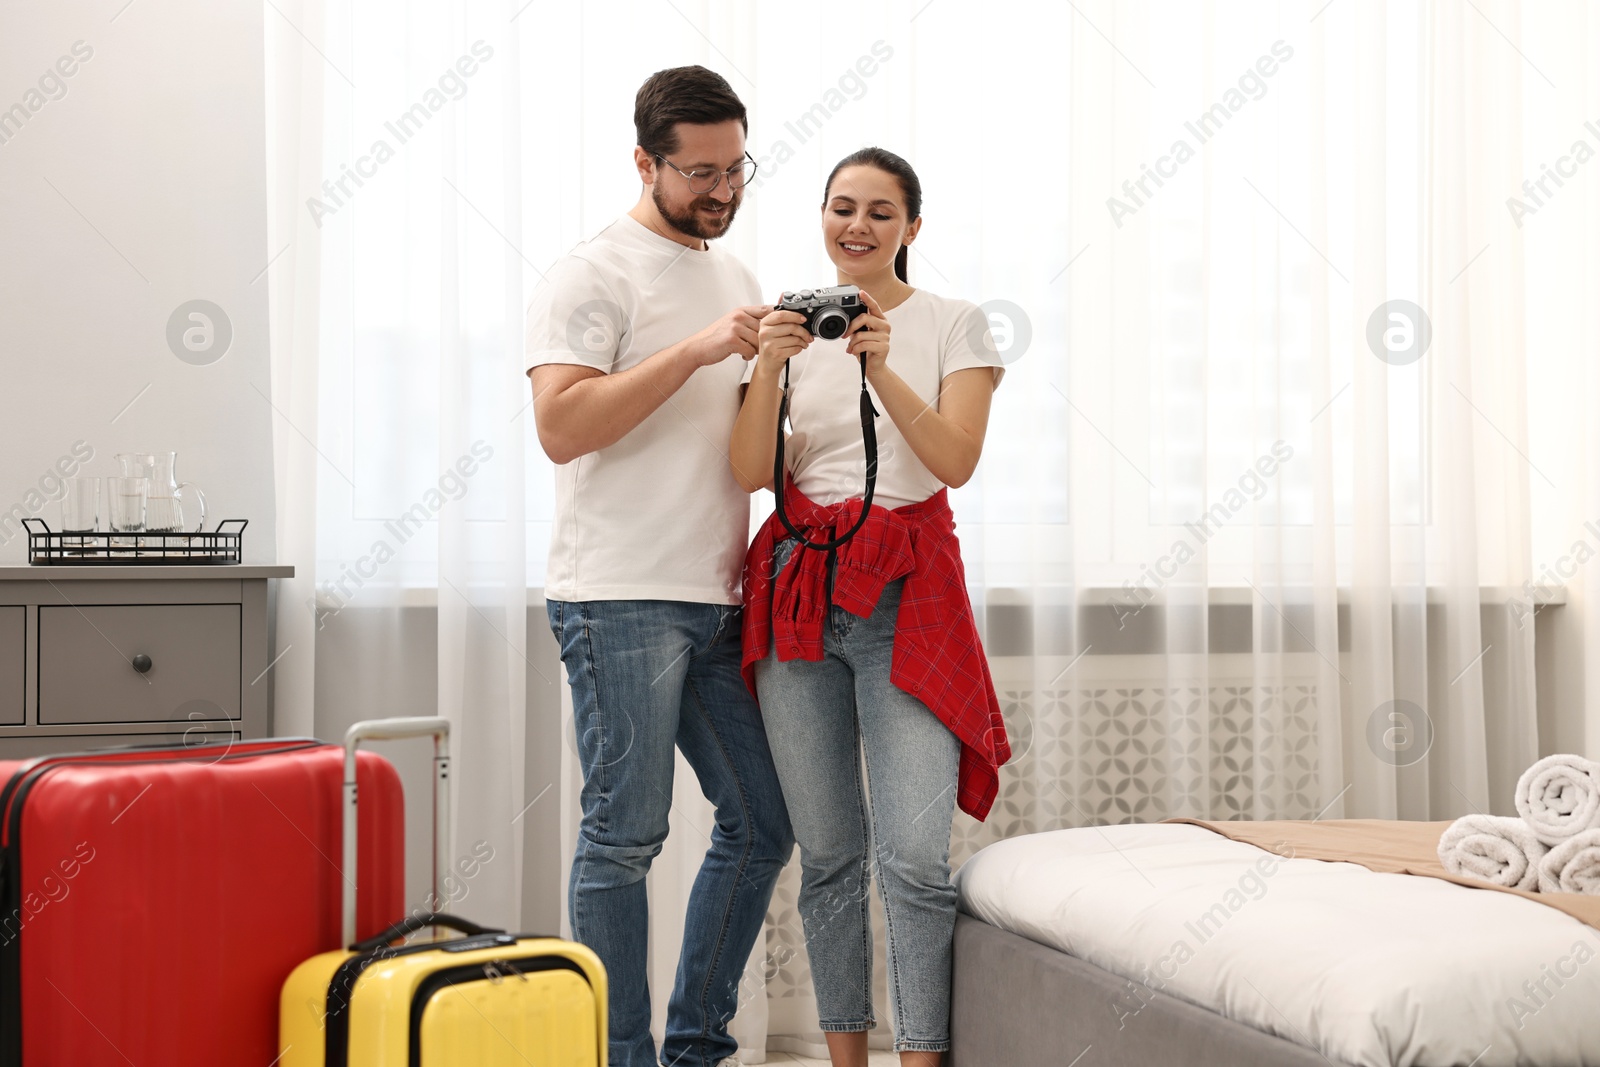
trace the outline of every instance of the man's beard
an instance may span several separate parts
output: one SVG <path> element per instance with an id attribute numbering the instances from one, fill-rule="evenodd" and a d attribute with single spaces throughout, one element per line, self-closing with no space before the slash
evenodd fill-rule
<path id="1" fill-rule="evenodd" d="M 726 214 L 717 220 L 707 219 L 699 213 L 699 208 L 711 202 L 708 198 L 697 198 L 686 212 L 679 213 L 669 208 L 662 195 L 660 183 L 653 183 L 652 188 L 652 200 L 663 218 L 676 229 L 687 236 L 708 240 L 722 236 L 730 226 L 739 204 L 737 196 L 728 202 Z"/>

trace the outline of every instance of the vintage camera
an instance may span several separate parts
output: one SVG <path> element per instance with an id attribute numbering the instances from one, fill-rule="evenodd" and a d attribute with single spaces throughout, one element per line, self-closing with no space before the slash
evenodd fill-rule
<path id="1" fill-rule="evenodd" d="M 844 285 L 834 287 L 784 292 L 776 310 L 796 311 L 806 316 L 804 327 L 815 337 L 832 340 L 842 337 L 848 330 L 853 320 L 868 311 L 857 286 Z"/>

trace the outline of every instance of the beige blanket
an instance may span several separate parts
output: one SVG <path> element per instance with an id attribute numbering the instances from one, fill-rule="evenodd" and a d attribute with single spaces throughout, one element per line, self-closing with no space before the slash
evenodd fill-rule
<path id="1" fill-rule="evenodd" d="M 1294 857 L 1336 862 L 1352 862 L 1378 872 L 1418 875 L 1442 879 L 1462 886 L 1515 894 L 1564 912 L 1593 928 L 1600 929 L 1600 896 L 1565 893 L 1536 893 L 1449 874 L 1438 860 L 1436 847 L 1450 821 L 1424 822 L 1363 819 L 1309 821 L 1291 820 L 1267 821 L 1211 821 L 1177 818 L 1164 821 L 1199 825 L 1231 839 L 1256 846 L 1283 855 L 1292 847 Z"/>

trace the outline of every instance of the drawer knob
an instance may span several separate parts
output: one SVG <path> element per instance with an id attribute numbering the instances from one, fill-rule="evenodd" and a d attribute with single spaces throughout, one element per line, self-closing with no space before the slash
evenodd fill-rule
<path id="1" fill-rule="evenodd" d="M 141 673 L 145 673 L 149 671 L 153 664 L 151 658 L 147 655 L 141 653 L 134 656 L 131 661 L 131 664 L 135 670 Z"/>

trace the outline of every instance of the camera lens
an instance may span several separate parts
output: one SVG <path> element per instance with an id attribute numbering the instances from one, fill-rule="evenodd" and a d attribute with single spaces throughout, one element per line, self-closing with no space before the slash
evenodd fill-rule
<path id="1" fill-rule="evenodd" d="M 836 339 L 842 336 L 845 332 L 850 320 L 848 316 L 838 307 L 828 307 L 817 312 L 814 321 L 814 331 L 816 336 L 826 339 Z"/>

